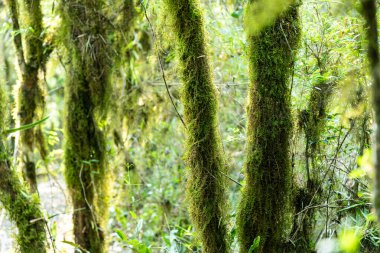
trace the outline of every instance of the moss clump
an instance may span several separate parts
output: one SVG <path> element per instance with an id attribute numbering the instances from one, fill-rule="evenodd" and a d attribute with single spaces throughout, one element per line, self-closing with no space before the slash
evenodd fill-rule
<path id="1" fill-rule="evenodd" d="M 72 197 L 74 211 L 81 208 L 81 211 L 75 211 L 73 215 L 75 242 L 83 248 L 92 252 L 106 252 L 105 233 L 107 217 L 109 190 L 107 186 L 110 173 L 107 168 L 105 136 L 101 128 L 100 123 L 107 115 L 110 90 L 109 74 L 111 65 L 104 17 L 102 13 L 103 1 L 83 0 L 71 0 L 62 2 L 60 9 L 62 17 L 62 37 L 67 53 L 67 58 L 70 62 L 66 65 L 67 77 L 65 89 L 65 178 Z"/>
<path id="2" fill-rule="evenodd" d="M 18 177 L 14 170 L 10 166 L 8 159 L 8 154 L 5 147 L 4 139 L 2 134 L 5 128 L 5 121 L 6 115 L 5 94 L 0 86 L 0 201 L 9 214 L 10 218 L 16 225 L 18 229 L 17 241 L 18 243 L 20 252 L 25 253 L 42 253 L 46 252 L 46 246 L 45 221 L 39 206 L 38 199 L 36 195 L 31 196 L 27 194 Z"/>
<path id="3" fill-rule="evenodd" d="M 172 25 L 176 40 L 180 71 L 183 87 L 181 99 L 184 105 L 184 118 L 187 125 L 186 157 L 188 166 L 187 197 L 190 203 L 189 211 L 193 223 L 199 235 L 204 253 L 217 253 L 228 252 L 227 229 L 225 213 L 226 205 L 225 187 L 226 183 L 224 179 L 225 167 L 220 137 L 217 128 L 217 93 L 212 80 L 205 39 L 204 23 L 198 0 L 165 0 L 167 14 L 171 17 Z"/>
<path id="4" fill-rule="evenodd" d="M 263 28 L 257 33 L 248 36 L 248 53 L 250 65 L 250 86 L 248 106 L 247 110 L 248 116 L 247 137 L 248 143 L 245 170 L 245 183 L 238 209 L 237 221 L 238 231 L 238 239 L 240 243 L 240 252 L 244 253 L 248 252 L 255 238 L 261 236 L 260 248 L 256 252 L 275 253 L 282 252 L 285 241 L 285 232 L 289 229 L 287 220 L 291 189 L 291 170 L 289 149 L 292 126 L 291 118 L 289 81 L 291 75 L 299 40 L 299 30 L 298 5 L 293 4 L 284 11 L 274 20 L 272 24 Z M 246 13 L 246 15 L 254 15 L 254 13 Z"/>
<path id="5" fill-rule="evenodd" d="M 310 160 L 313 169 L 316 169 L 317 165 L 317 155 L 320 150 L 320 139 L 326 125 L 327 107 L 335 86 L 335 82 L 331 82 L 324 80 L 315 84 L 314 84 L 311 92 L 307 110 L 302 111 L 301 113 L 299 122 L 301 127 L 305 132 L 306 146 L 306 165 L 308 172 L 308 180 L 311 180 L 311 176 L 316 176 L 320 174 L 313 170 L 310 174 L 309 167 Z M 323 75 L 323 72 L 320 73 Z"/>

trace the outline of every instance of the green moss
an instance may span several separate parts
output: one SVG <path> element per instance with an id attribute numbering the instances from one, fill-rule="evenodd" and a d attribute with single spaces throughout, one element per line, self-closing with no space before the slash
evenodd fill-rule
<path id="1" fill-rule="evenodd" d="M 106 252 L 105 236 L 109 194 L 108 183 L 110 172 L 107 167 L 105 138 L 103 130 L 100 126 L 100 122 L 107 116 L 110 90 L 109 74 L 111 65 L 108 45 L 106 41 L 107 37 L 105 23 L 101 14 L 103 2 L 89 0 L 83 1 L 72 0 L 63 2 L 61 7 L 62 23 L 62 38 L 67 51 L 67 59 L 71 61 L 66 65 L 67 77 L 65 91 L 65 178 L 72 197 L 74 209 L 83 209 L 73 213 L 75 242 L 91 252 Z"/>
<path id="2" fill-rule="evenodd" d="M 15 223 L 18 229 L 17 240 L 19 247 L 20 253 L 41 253 L 46 252 L 46 246 L 45 221 L 42 213 L 40 209 L 37 195 L 28 195 L 16 173 L 10 166 L 8 159 L 8 155 L 5 146 L 3 135 L 0 134 L 0 200 L 1 203 L 8 213 L 11 221 Z M 5 124 L 5 115 L 6 109 L 5 94 L 0 86 L 0 132 L 1 134 L 4 130 Z"/>
<path id="3" fill-rule="evenodd" d="M 311 92 L 307 112 L 308 119 L 304 121 L 303 128 L 305 132 L 306 139 L 310 148 L 309 152 L 313 167 L 316 168 L 316 156 L 320 150 L 320 139 L 323 132 L 326 126 L 326 112 L 329 100 L 332 94 L 335 83 L 331 83 L 327 81 L 323 81 L 315 84 Z"/>
<path id="4" fill-rule="evenodd" d="M 21 20 L 22 26 L 28 29 L 25 35 L 24 41 L 25 43 L 25 60 L 28 65 L 28 68 L 33 68 L 37 69 L 43 65 L 45 60 L 44 51 L 45 49 L 43 45 L 44 41 L 43 29 L 42 22 L 42 17 L 41 5 L 40 0 L 22 0 L 23 4 L 21 10 Z"/>
<path id="5" fill-rule="evenodd" d="M 41 119 L 43 116 L 45 104 L 45 97 L 44 90 L 38 76 L 40 71 L 44 68 L 46 57 L 43 32 L 41 6 L 39 0 L 26 0 L 19 2 L 15 0 L 8 0 L 10 14 L 14 17 L 13 23 L 13 29 L 18 30 L 20 25 L 27 32 L 18 35 L 19 41 L 15 40 L 15 46 L 17 51 L 19 51 L 19 83 L 16 88 L 16 113 L 15 117 L 19 125 L 25 125 Z M 20 132 L 20 155 L 23 167 L 25 177 L 29 184 L 32 191 L 37 189 L 36 173 L 34 157 L 34 150 L 36 142 L 42 156 L 46 155 L 46 150 L 45 145 L 42 145 L 43 141 L 42 134 L 39 138 L 35 138 L 35 132 L 42 130 L 39 127 Z"/>
<path id="6" fill-rule="evenodd" d="M 248 115 L 247 138 L 248 143 L 245 170 L 245 182 L 237 214 L 238 239 L 240 243 L 240 252 L 247 253 L 256 237 L 261 236 L 260 249 L 256 252 L 275 253 L 281 252 L 285 243 L 286 231 L 289 231 L 288 223 L 291 179 L 291 171 L 289 145 L 292 128 L 290 105 L 290 95 L 289 84 L 299 39 L 298 5 L 293 4 L 285 11 L 270 25 L 263 28 L 257 33 L 248 37 L 248 53 L 250 65 L 250 86 L 248 106 L 247 111 Z M 253 15 L 253 13 L 246 13 L 246 15 Z"/>
<path id="7" fill-rule="evenodd" d="M 198 0 L 165 0 L 168 15 L 171 19 L 177 45 L 177 54 L 183 85 L 181 100 L 184 106 L 184 118 L 187 125 L 186 157 L 188 166 L 187 197 L 190 203 L 189 212 L 194 225 L 201 241 L 203 252 L 210 253 L 229 252 L 228 243 L 226 239 L 227 231 L 226 212 L 225 179 L 222 173 L 225 173 L 225 163 L 223 156 L 221 140 L 217 128 L 217 93 L 212 81 L 205 38 L 204 23 Z"/>
<path id="8" fill-rule="evenodd" d="M 5 124 L 7 117 L 7 108 L 8 110 L 6 103 L 7 105 L 7 97 L 5 92 L 2 86 L 2 84 L 0 84 L 0 129 L 1 130 L 5 129 Z M 3 137 L 0 131 L 0 138 L 2 138 Z"/>

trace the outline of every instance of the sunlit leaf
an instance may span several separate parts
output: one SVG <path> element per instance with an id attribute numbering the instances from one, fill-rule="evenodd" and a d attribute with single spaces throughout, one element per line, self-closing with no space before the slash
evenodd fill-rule
<path id="1" fill-rule="evenodd" d="M 257 236 L 254 240 L 250 248 L 248 253 L 253 253 L 255 249 L 257 249 L 259 247 L 260 243 L 260 238 L 261 240 L 260 236 Z"/>
<path id="2" fill-rule="evenodd" d="M 360 242 L 362 237 L 361 234 L 353 229 L 349 228 L 351 229 L 345 229 L 339 236 L 339 242 L 340 248 L 343 252 L 348 253 L 357 253 L 360 247 Z"/>
<path id="3" fill-rule="evenodd" d="M 361 178 L 365 176 L 366 174 L 366 172 L 361 168 L 356 169 L 352 170 L 349 174 L 349 178 L 354 179 Z"/>
<path id="4" fill-rule="evenodd" d="M 262 29 L 269 25 L 284 11 L 288 8 L 288 6 L 294 2 L 293 0 L 274 0 L 270 1 L 264 0 L 259 0 L 248 4 L 247 5 L 245 13 L 245 25 L 248 35 L 248 36 L 256 34 Z"/>
<path id="5" fill-rule="evenodd" d="M 117 235 L 118 235 L 121 240 L 126 242 L 127 241 L 127 237 L 124 233 L 124 232 L 119 229 L 116 229 L 115 231 Z"/>

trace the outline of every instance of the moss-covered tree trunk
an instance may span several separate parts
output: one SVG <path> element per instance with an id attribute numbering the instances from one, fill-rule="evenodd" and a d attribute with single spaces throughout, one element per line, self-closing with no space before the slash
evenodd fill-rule
<path id="1" fill-rule="evenodd" d="M 251 81 L 249 94 L 247 138 L 248 142 L 245 175 L 245 182 L 240 203 L 238 209 L 237 223 L 238 229 L 238 239 L 240 243 L 240 252 L 244 253 L 248 252 L 255 238 L 260 236 L 261 240 L 259 249 L 255 252 L 276 253 L 284 251 L 285 233 L 288 229 L 288 221 L 291 179 L 291 169 L 289 149 L 292 125 L 291 120 L 289 83 L 299 39 L 298 5 L 291 5 L 270 25 L 263 28 L 255 34 L 248 35 L 248 52 L 250 67 L 250 77 Z M 246 13 L 246 15 L 254 15 L 254 13 Z"/>
<path id="2" fill-rule="evenodd" d="M 106 252 L 105 233 L 107 220 L 108 202 L 109 193 L 107 185 L 110 172 L 107 170 L 105 135 L 99 122 L 104 121 L 107 111 L 107 105 L 110 92 L 109 74 L 111 65 L 106 32 L 106 21 L 102 15 L 103 1 L 97 0 L 67 0 L 62 2 L 61 10 L 62 20 L 62 33 L 67 51 L 67 58 L 68 62 L 66 66 L 67 73 L 65 91 L 65 132 L 65 178 L 71 194 L 74 211 L 73 216 L 75 242 L 83 248 L 91 252 Z"/>
<path id="3" fill-rule="evenodd" d="M 217 98 L 216 89 L 212 81 L 211 73 L 205 39 L 204 23 L 198 0 L 165 0 L 167 13 L 171 18 L 173 30 L 176 39 L 177 53 L 183 86 L 181 99 L 184 105 L 184 119 L 187 125 L 187 151 L 186 155 L 188 167 L 187 196 L 190 203 L 189 211 L 193 223 L 200 238 L 203 253 L 219 253 L 228 252 L 227 232 L 225 214 L 225 182 L 223 174 L 225 169 L 220 137 L 217 128 Z"/>
<path id="4" fill-rule="evenodd" d="M 10 14 L 13 23 L 14 37 L 14 44 L 17 52 L 19 72 L 19 82 L 16 91 L 16 106 L 16 120 L 18 125 L 23 125 L 30 124 L 42 118 L 45 102 L 43 89 L 38 76 L 44 67 L 45 62 L 51 50 L 49 46 L 43 46 L 44 40 L 42 21 L 42 14 L 39 0 L 25 0 L 21 1 L 13 0 L 7 0 Z M 43 158 L 46 156 L 46 150 L 40 126 L 20 133 L 20 155 L 25 177 L 29 184 L 31 191 L 37 191 L 36 168 L 33 149 L 38 148 Z M 19 32 L 23 28 L 28 31 L 24 33 Z M 22 24 L 19 19 L 19 11 L 22 17 Z M 21 34 L 24 34 L 24 38 L 22 38 Z"/>
<path id="5" fill-rule="evenodd" d="M 6 108 L 5 101 L 5 95 L 1 86 L 0 88 L 0 201 L 8 213 L 11 221 L 15 223 L 18 229 L 17 242 L 21 253 L 42 253 L 46 252 L 46 244 L 45 223 L 43 215 L 40 209 L 38 199 L 36 195 L 28 196 L 17 174 L 8 161 L 8 154 L 5 145 L 5 139 L 3 133 L 5 129 Z"/>
<path id="6" fill-rule="evenodd" d="M 380 63 L 378 39 L 377 12 L 376 14 L 377 6 L 375 0 L 361 0 L 362 4 L 362 12 L 366 22 L 368 45 L 368 57 L 370 64 L 371 72 L 373 80 L 373 101 L 375 113 L 375 121 L 376 125 L 374 150 L 375 156 L 375 205 L 378 221 L 380 221 L 380 67 L 379 63 Z"/>

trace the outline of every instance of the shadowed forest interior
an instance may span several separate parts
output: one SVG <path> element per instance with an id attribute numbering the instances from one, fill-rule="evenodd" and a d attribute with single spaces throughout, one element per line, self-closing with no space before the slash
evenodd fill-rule
<path id="1" fill-rule="evenodd" d="M 378 31 L 380 1 L 373 0 L 61 0 L 0 0 L 0 252 L 42 253 L 53 252 L 103 253 L 107 252 L 168 253 L 202 252 L 207 253 L 380 253 L 380 113 L 380 61 Z"/>

